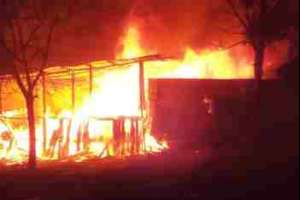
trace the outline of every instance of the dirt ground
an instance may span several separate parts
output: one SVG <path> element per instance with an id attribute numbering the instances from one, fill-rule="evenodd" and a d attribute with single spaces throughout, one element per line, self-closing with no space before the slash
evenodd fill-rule
<path id="1" fill-rule="evenodd" d="M 287 199 L 291 200 L 298 199 L 298 168 L 298 158 L 292 157 L 286 162 L 269 163 L 262 159 L 245 156 L 230 154 L 219 154 L 212 152 L 187 151 L 183 152 L 167 152 L 159 154 L 129 157 L 125 159 L 109 159 L 101 160 L 97 159 L 85 161 L 80 163 L 68 162 L 45 162 L 39 164 L 39 169 L 35 171 L 29 171 L 22 166 L 6 167 L 0 168 L 0 200 L 91 200 L 95 199 L 100 200 L 114 199 L 118 200 L 129 199 L 197 199 L 210 200 L 239 199 L 243 200 L 278 199 Z"/>

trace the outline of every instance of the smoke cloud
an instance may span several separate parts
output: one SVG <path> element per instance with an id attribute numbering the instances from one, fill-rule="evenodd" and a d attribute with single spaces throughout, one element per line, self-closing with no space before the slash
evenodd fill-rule
<path id="1" fill-rule="evenodd" d="M 205 49 L 216 49 L 221 47 L 225 48 L 242 39 L 228 30 L 234 25 L 226 12 L 220 12 L 226 8 L 223 0 L 153 0 L 79 0 L 74 0 L 70 8 L 73 17 L 57 31 L 53 53 L 54 55 L 53 64 L 58 63 L 62 65 L 69 64 L 77 64 L 102 59 L 112 59 L 116 57 L 117 50 L 120 48 L 120 39 L 130 24 L 137 24 L 141 33 L 141 41 L 144 48 L 153 52 L 167 55 L 171 55 L 181 53 L 188 47 L 198 50 Z M 237 55 L 251 52 L 248 47 L 242 45 L 231 50 L 233 54 Z M 275 51 L 271 51 L 272 58 L 275 62 L 277 57 L 273 55 Z"/>

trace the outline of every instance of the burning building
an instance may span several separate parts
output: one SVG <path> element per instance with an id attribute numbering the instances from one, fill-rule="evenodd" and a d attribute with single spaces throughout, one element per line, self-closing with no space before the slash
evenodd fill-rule
<path id="1" fill-rule="evenodd" d="M 37 100 L 37 146 L 39 159 L 62 159 L 77 155 L 79 160 L 92 155 L 102 157 L 116 155 L 127 155 L 133 153 L 160 152 L 168 148 L 167 141 L 161 136 L 159 141 L 152 135 L 151 130 L 150 103 L 148 94 L 149 88 L 148 80 L 160 78 L 182 78 L 186 79 L 213 78 L 218 79 L 249 78 L 253 76 L 251 65 L 246 63 L 246 57 L 241 68 L 237 67 L 234 59 L 229 50 L 219 50 L 198 52 L 188 47 L 183 58 L 158 55 L 142 47 L 138 25 L 133 23 L 129 25 L 122 39 L 123 47 L 115 61 L 99 61 L 72 67 L 51 67 L 47 69 L 36 91 Z M 7 89 L 1 95 L 2 114 L 1 121 L 1 158 L 15 162 L 22 162 L 26 160 L 28 149 L 28 138 L 24 109 L 20 107 L 23 103 L 19 94 L 13 91 L 17 90 L 16 85 L 7 77 L 3 77 L 2 85 Z"/>
<path id="2" fill-rule="evenodd" d="M 229 96 L 237 92 L 243 94 L 242 88 L 252 88 L 250 80 L 254 75 L 250 54 L 239 55 L 238 59 L 232 49 L 206 49 L 199 51 L 188 47 L 184 49 L 183 55 L 159 55 L 156 51 L 143 47 L 139 24 L 130 22 L 120 41 L 122 47 L 114 60 L 92 62 L 75 66 L 63 67 L 49 67 L 45 72 L 35 92 L 37 100 L 36 104 L 37 128 L 37 152 L 39 160 L 59 160 L 68 159 L 79 161 L 93 157 L 122 156 L 164 151 L 168 149 L 173 138 L 169 136 L 179 132 L 180 137 L 186 137 L 189 132 L 206 132 L 215 105 L 212 98 Z M 1 81 L 1 88 L 5 87 L 5 91 L 1 93 L 1 123 L 0 130 L 1 134 L 0 157 L 8 164 L 22 163 L 28 158 L 28 130 L 25 112 L 22 99 L 16 85 L 9 76 L 2 76 Z M 187 80 L 187 85 L 199 93 L 200 97 L 194 101 L 182 103 L 181 110 L 188 110 L 191 104 L 204 105 L 195 111 L 193 116 L 185 116 L 180 120 L 179 114 L 180 104 L 173 107 L 169 103 L 169 107 L 157 100 L 157 91 L 164 87 L 164 81 L 161 82 L 157 79 L 167 79 Z M 192 100 L 194 97 L 185 96 L 185 89 L 171 88 L 164 94 L 179 92 L 177 97 L 172 96 L 173 100 L 179 101 L 180 97 Z M 200 88 L 191 81 L 201 79 L 216 79 L 220 81 L 203 81 Z M 180 127 L 184 119 L 197 119 L 188 126 Z M 170 81 L 169 86 L 178 83 Z M 226 81 L 226 80 L 238 79 L 240 81 Z"/>
<path id="3" fill-rule="evenodd" d="M 298 135 L 299 126 L 298 91 L 292 88 L 298 78 L 291 75 L 299 65 L 293 62 L 282 71 L 288 81 L 276 77 L 275 73 L 281 61 L 285 60 L 288 41 L 266 40 L 263 45 L 259 40 L 257 47 L 251 39 L 260 39 L 261 33 L 267 29 L 268 34 L 277 33 L 265 27 L 281 25 L 281 21 L 274 20 L 262 27 L 256 23 L 248 25 L 260 33 L 252 35 L 238 25 L 237 30 L 244 34 L 225 34 L 226 30 L 217 31 L 225 22 L 230 32 L 234 31 L 231 22 L 236 21 L 236 12 L 230 21 L 223 12 L 224 7 L 232 6 L 231 10 L 258 9 L 254 2 L 243 2 L 248 6 L 239 8 L 232 5 L 234 1 L 182 0 L 164 1 L 142 0 L 124 0 L 55 1 L 75 15 L 58 24 L 58 29 L 51 42 L 52 15 L 57 20 L 56 16 L 51 14 L 49 21 L 39 20 L 44 9 L 36 9 L 36 2 L 50 4 L 51 11 L 54 1 L 21 1 L 19 9 L 12 10 L 7 0 L 0 3 L 7 13 L 20 13 L 20 15 L 8 15 L 0 13 L 0 46 L 13 51 L 0 54 L 0 196 L 5 199 L 120 199 L 124 198 L 135 199 L 223 199 L 265 199 L 269 197 L 278 197 L 276 190 L 284 198 L 297 188 L 294 176 L 298 167 Z M 33 10 L 40 24 L 32 23 L 31 17 L 25 24 L 23 14 Z M 27 29 L 39 30 L 40 25 L 45 27 L 36 32 L 36 37 L 27 34 Z M 253 20 L 248 15 L 257 13 L 246 10 L 245 20 Z M 8 20 L 11 24 L 3 23 L 5 32 L 1 30 L 2 22 Z M 276 5 L 286 1 L 271 1 Z M 222 10 L 215 13 L 215 6 Z M 42 48 L 45 37 L 47 45 Z M 271 49 L 276 56 L 269 55 Z M 296 35 L 291 35 L 290 43 Z M 29 41 L 24 43 L 24 37 Z M 290 57 L 296 56 L 290 52 Z"/>

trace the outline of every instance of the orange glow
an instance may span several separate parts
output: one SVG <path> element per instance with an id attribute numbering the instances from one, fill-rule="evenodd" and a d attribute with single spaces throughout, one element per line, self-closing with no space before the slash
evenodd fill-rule
<path id="1" fill-rule="evenodd" d="M 124 58 L 132 58 L 136 57 L 141 56 L 145 53 L 141 46 L 140 35 L 139 31 L 136 25 L 130 25 L 128 29 L 126 34 L 122 42 L 123 46 L 123 50 L 121 54 L 121 57 Z"/>
<path id="2" fill-rule="evenodd" d="M 131 144 L 128 140 L 131 131 L 130 118 L 140 118 L 139 85 L 139 64 L 132 64 L 120 69 L 114 69 L 99 77 L 95 77 L 94 84 L 98 86 L 91 96 L 87 96 L 81 107 L 77 109 L 75 113 L 68 111 L 61 111 L 57 119 L 47 117 L 47 130 L 48 134 L 47 141 L 47 145 L 48 153 L 43 152 L 43 128 L 42 124 L 37 124 L 37 155 L 40 160 L 59 159 L 66 158 L 72 156 L 78 156 L 74 160 L 78 162 L 88 158 L 88 155 L 101 157 L 112 156 L 118 156 L 113 143 L 114 137 L 112 121 L 120 118 L 125 117 L 125 128 L 126 140 L 124 143 L 125 152 L 121 155 L 130 155 L 129 148 Z M 145 63 L 146 91 L 148 90 L 148 78 L 192 78 L 196 79 L 205 78 L 221 79 L 244 78 L 253 78 L 253 73 L 252 66 L 241 58 L 242 67 L 237 67 L 234 58 L 232 58 L 229 50 L 204 50 L 200 52 L 190 48 L 186 48 L 185 54 L 182 59 L 176 59 L 164 61 L 153 61 Z M 16 163 L 22 163 L 27 160 L 28 150 L 28 131 L 10 128 L 6 126 L 0 120 L 0 161 L 5 160 L 7 164 Z M 118 58 L 133 58 L 147 55 L 154 52 L 142 48 L 142 40 L 139 31 L 138 26 L 135 24 L 129 26 L 122 40 L 123 46 L 123 51 L 118 53 Z M 137 139 L 143 138 L 140 147 L 136 151 L 137 153 L 160 152 L 168 148 L 167 141 L 159 141 L 154 138 L 150 132 L 150 127 L 144 127 L 147 131 Z M 88 148 L 84 147 L 83 142 L 78 145 L 78 134 L 81 129 L 84 133 L 84 124 L 89 132 L 89 139 Z M 56 145 L 51 144 L 54 135 L 62 125 L 61 134 Z M 59 155 L 59 149 L 67 146 L 67 151 Z M 138 125 L 141 127 L 143 123 L 140 119 Z M 52 153 L 48 150 L 52 148 Z M 12 134 L 9 129 L 13 130 Z"/>

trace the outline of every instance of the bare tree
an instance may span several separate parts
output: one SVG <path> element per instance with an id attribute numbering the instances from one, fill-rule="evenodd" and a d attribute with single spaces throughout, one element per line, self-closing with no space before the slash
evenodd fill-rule
<path id="1" fill-rule="evenodd" d="M 245 39 L 242 43 L 249 43 L 254 50 L 255 54 L 255 62 L 254 66 L 255 72 L 255 77 L 258 82 L 263 78 L 263 68 L 264 64 L 265 52 L 266 48 L 273 42 L 284 38 L 288 30 L 289 22 L 286 20 L 291 20 L 287 17 L 288 11 L 289 0 L 226 0 L 230 13 L 234 18 L 238 24 L 239 29 L 238 31 Z"/>
<path id="2" fill-rule="evenodd" d="M 36 132 L 35 121 L 36 123 L 34 106 L 35 98 L 35 88 L 44 71 L 48 64 L 50 48 L 54 31 L 59 21 L 64 13 L 60 9 L 64 1 L 54 0 L 55 1 L 32 0 L 2 0 L 0 3 L 1 14 L 0 15 L 0 44 L 9 56 L 10 62 L 9 71 L 15 80 L 24 97 L 26 104 L 28 125 L 29 129 L 29 159 L 28 164 L 29 168 L 36 168 Z"/>

